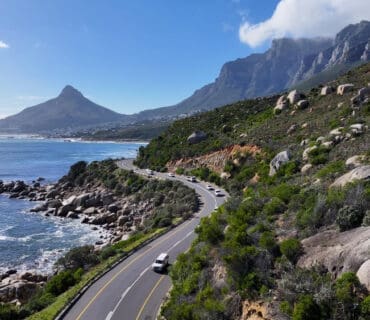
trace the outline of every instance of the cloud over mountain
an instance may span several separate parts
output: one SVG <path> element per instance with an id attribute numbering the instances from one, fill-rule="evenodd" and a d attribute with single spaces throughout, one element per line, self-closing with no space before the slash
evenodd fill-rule
<path id="1" fill-rule="evenodd" d="M 251 24 L 247 21 L 243 22 L 239 29 L 239 35 L 240 41 L 252 47 L 256 47 L 262 44 L 266 41 L 287 36 L 298 38 L 299 37 L 332 36 L 340 29 L 349 24 L 370 19 L 370 1 L 358 0 L 353 0 L 349 1 L 345 0 L 281 0 L 270 18 L 257 24 Z"/>

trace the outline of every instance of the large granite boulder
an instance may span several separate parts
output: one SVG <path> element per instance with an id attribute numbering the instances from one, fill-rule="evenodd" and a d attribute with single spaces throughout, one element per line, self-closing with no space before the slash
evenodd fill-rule
<path id="1" fill-rule="evenodd" d="M 187 139 L 187 141 L 191 144 L 196 144 L 206 139 L 207 138 L 207 134 L 202 131 L 194 131 Z"/>
<path id="2" fill-rule="evenodd" d="M 330 86 L 325 86 L 321 89 L 321 93 L 319 93 L 323 96 L 325 96 L 332 93 L 333 92 L 333 88 Z"/>
<path id="3" fill-rule="evenodd" d="M 275 113 L 281 112 L 282 111 L 288 108 L 289 104 L 288 103 L 287 97 L 284 95 L 282 96 L 280 96 L 276 103 L 276 106 L 274 108 Z"/>
<path id="4" fill-rule="evenodd" d="M 279 153 L 271 160 L 270 165 L 270 170 L 269 175 L 272 176 L 276 174 L 279 169 L 282 165 L 290 160 L 290 154 L 289 150 L 286 150 Z"/>
<path id="5" fill-rule="evenodd" d="M 289 93 L 287 98 L 290 104 L 292 105 L 296 103 L 300 100 L 302 96 L 297 90 L 294 90 Z"/>
<path id="6" fill-rule="evenodd" d="M 360 282 L 366 287 L 369 292 L 370 290 L 370 259 L 369 259 L 363 263 L 357 272 L 357 274 L 356 274 L 359 279 Z"/>
<path id="7" fill-rule="evenodd" d="M 370 259 L 370 227 L 360 227 L 343 232 L 340 232 L 336 230 L 330 230 L 319 233 L 302 241 L 304 253 L 299 259 L 297 265 L 303 268 L 310 268 L 316 265 L 320 265 L 326 267 L 329 272 L 336 278 L 345 272 L 357 272 L 364 263 Z"/>
<path id="8" fill-rule="evenodd" d="M 342 187 L 349 183 L 359 180 L 365 180 L 370 179 L 370 165 L 362 165 L 348 172 L 335 180 L 331 187 Z"/>
<path id="9" fill-rule="evenodd" d="M 346 83 L 348 84 L 343 84 L 338 86 L 337 89 L 337 94 L 339 95 L 343 95 L 348 92 L 352 91 L 354 87 L 354 85 L 352 84 Z"/>

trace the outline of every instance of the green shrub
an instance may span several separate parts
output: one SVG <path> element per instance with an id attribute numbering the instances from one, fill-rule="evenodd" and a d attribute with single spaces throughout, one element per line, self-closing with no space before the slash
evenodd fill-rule
<path id="1" fill-rule="evenodd" d="M 288 203 L 289 203 L 292 197 L 300 191 L 300 189 L 298 186 L 292 185 L 285 183 L 281 183 L 281 184 L 271 189 L 271 195 L 278 198 L 287 204 Z"/>
<path id="2" fill-rule="evenodd" d="M 293 311 L 291 306 L 289 302 L 287 301 L 282 301 L 280 304 L 279 309 L 280 307 L 280 311 L 286 314 L 291 316 Z"/>
<path id="3" fill-rule="evenodd" d="M 112 246 L 108 246 L 104 248 L 100 253 L 100 260 L 104 261 L 104 260 L 108 259 L 108 258 L 113 256 L 116 255 L 117 252 L 116 251 Z"/>
<path id="4" fill-rule="evenodd" d="M 76 279 L 75 275 L 74 274 L 71 270 L 65 270 L 67 271 L 62 271 L 56 275 L 54 276 L 46 283 L 45 288 L 45 292 L 50 294 L 54 296 L 58 296 L 60 294 L 64 292 L 70 287 L 77 283 L 80 279 Z"/>
<path id="5" fill-rule="evenodd" d="M 359 207 L 355 206 L 345 206 L 339 210 L 337 215 L 336 222 L 338 225 L 340 229 L 340 231 L 345 231 L 354 228 L 359 227 L 361 224 L 364 216 L 364 212 Z"/>
<path id="6" fill-rule="evenodd" d="M 42 290 L 37 294 L 31 298 L 31 300 L 27 303 L 26 308 L 28 310 L 32 313 L 39 311 L 43 309 L 51 304 L 55 301 L 55 295 L 50 292 L 46 292 Z"/>
<path id="7" fill-rule="evenodd" d="M 345 165 L 344 161 L 340 160 L 341 161 L 336 161 L 332 162 L 321 169 L 316 174 L 318 178 L 326 178 L 335 176 L 337 174 L 345 172 Z"/>
<path id="8" fill-rule="evenodd" d="M 363 319 L 370 319 L 370 296 L 369 294 L 361 303 L 361 316 L 365 318 Z"/>
<path id="9" fill-rule="evenodd" d="M 328 162 L 330 149 L 323 146 L 320 146 L 310 151 L 308 155 L 309 157 L 309 162 L 314 165 L 324 164 Z"/>
<path id="10" fill-rule="evenodd" d="M 294 238 L 290 238 L 285 240 L 280 243 L 280 249 L 281 253 L 293 263 L 297 261 L 303 250 L 301 244 L 299 240 Z"/>
<path id="11" fill-rule="evenodd" d="M 273 197 L 270 201 L 265 204 L 263 208 L 263 212 L 268 215 L 272 215 L 279 214 L 283 213 L 285 211 L 286 207 L 284 203 L 281 199 L 277 197 Z"/>
<path id="12" fill-rule="evenodd" d="M 305 295 L 300 297 L 297 303 L 295 304 L 292 317 L 293 320 L 320 320 L 321 318 L 321 312 L 320 308 L 311 295 Z"/>
<path id="13" fill-rule="evenodd" d="M 87 268 L 97 264 L 99 261 L 98 255 L 94 251 L 94 247 L 87 245 L 80 247 L 72 248 L 67 254 L 56 262 L 61 265 L 65 268 L 74 270 L 80 268 L 87 269 Z"/>
<path id="14" fill-rule="evenodd" d="M 370 226 L 370 210 L 367 210 L 365 213 L 362 224 L 364 226 Z"/>
<path id="15" fill-rule="evenodd" d="M 263 232 L 259 240 L 259 245 L 263 248 L 264 248 L 270 251 L 277 247 L 277 244 L 273 233 L 269 231 L 264 231 L 266 232 Z"/>

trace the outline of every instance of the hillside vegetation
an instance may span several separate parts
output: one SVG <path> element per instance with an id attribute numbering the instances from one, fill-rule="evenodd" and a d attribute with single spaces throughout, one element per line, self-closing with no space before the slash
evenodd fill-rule
<path id="1" fill-rule="evenodd" d="M 360 88 L 367 87 L 370 82 L 370 64 L 366 64 L 329 83 L 334 88 L 343 83 L 352 83 L 355 88 L 339 96 L 335 91 L 321 96 L 321 86 L 314 88 L 303 98 L 310 104 L 304 108 L 293 104 L 280 112 L 274 108 L 279 96 L 240 102 L 175 122 L 162 134 L 139 152 L 137 165 L 165 171 L 180 159 L 203 156 L 206 160 L 209 153 L 235 145 L 257 146 L 262 151 L 257 154 L 244 152 L 225 159 L 223 171 L 217 182 L 227 188 L 232 196 L 227 202 L 208 218 L 203 218 L 196 231 L 198 235 L 189 252 L 179 256 L 170 273 L 173 283 L 171 295 L 162 309 L 162 315 L 167 319 L 370 319 L 369 273 L 370 247 L 368 240 L 370 229 L 370 184 L 369 180 L 370 134 L 367 126 L 370 122 L 369 88 L 361 103 L 352 104 L 351 100 Z M 203 131 L 208 138 L 198 143 L 189 143 L 187 139 L 195 131 Z M 353 180 L 347 176 L 337 179 L 355 167 L 357 180 Z M 201 173 L 210 169 L 206 166 L 190 168 Z M 181 172 L 185 169 L 178 166 L 177 170 Z"/>

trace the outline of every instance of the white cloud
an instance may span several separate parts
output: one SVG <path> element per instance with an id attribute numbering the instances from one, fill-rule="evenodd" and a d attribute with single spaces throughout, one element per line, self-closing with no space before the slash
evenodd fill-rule
<path id="1" fill-rule="evenodd" d="M 9 45 L 6 43 L 0 40 L 0 49 L 4 49 L 9 48 Z"/>
<path id="2" fill-rule="evenodd" d="M 256 47 L 271 39 L 287 36 L 298 37 L 333 36 L 345 26 L 352 23 L 357 23 L 363 20 L 370 20 L 370 1 L 365 0 L 281 0 L 270 18 L 257 24 L 251 24 L 246 21 L 242 23 L 239 29 L 239 35 L 240 41 L 247 44 L 252 47 Z"/>

